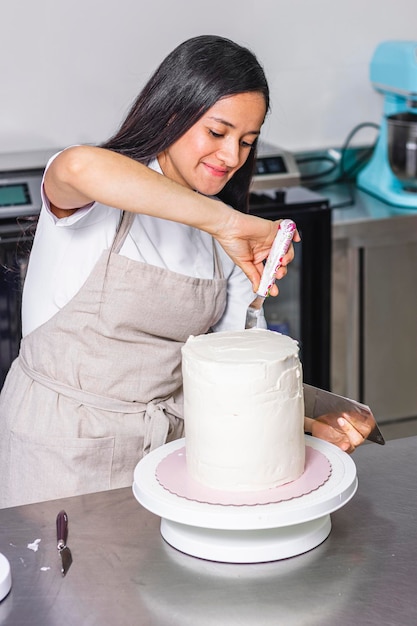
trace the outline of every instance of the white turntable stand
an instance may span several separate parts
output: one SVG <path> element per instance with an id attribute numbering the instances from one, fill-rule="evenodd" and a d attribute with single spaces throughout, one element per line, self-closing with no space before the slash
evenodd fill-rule
<path id="1" fill-rule="evenodd" d="M 134 473 L 133 493 L 138 502 L 151 512 L 161 517 L 161 535 L 171 546 L 189 555 L 213 561 L 233 563 L 255 563 L 279 560 L 301 554 L 315 548 L 327 538 L 331 529 L 330 514 L 345 505 L 353 496 L 357 489 L 356 467 L 350 456 L 332 444 L 306 435 L 306 444 L 324 454 L 332 466 L 331 475 L 321 487 L 305 495 L 281 502 L 258 505 L 221 505 L 198 502 L 175 495 L 160 485 L 155 476 L 156 468 L 167 455 L 185 445 L 184 439 L 168 443 L 150 453 L 139 462 Z"/>
<path id="2" fill-rule="evenodd" d="M 12 582 L 10 564 L 8 560 L 4 555 L 0 553 L 0 601 L 2 601 L 9 592 L 11 588 Z"/>

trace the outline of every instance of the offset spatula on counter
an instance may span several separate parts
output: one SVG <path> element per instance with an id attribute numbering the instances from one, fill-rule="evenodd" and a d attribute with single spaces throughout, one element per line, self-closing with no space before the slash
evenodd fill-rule
<path id="1" fill-rule="evenodd" d="M 294 235 L 296 229 L 296 225 L 291 219 L 285 219 L 280 223 L 279 228 L 263 270 L 261 281 L 254 300 L 247 309 L 246 321 L 245 328 L 248 329 L 256 327 L 259 313 L 271 287 L 275 279 L 275 274 L 281 265 L 282 259 L 288 250 Z"/>
<path id="2" fill-rule="evenodd" d="M 57 537 L 57 548 L 60 554 L 61 560 L 61 572 L 63 577 L 65 576 L 69 569 L 72 563 L 72 557 L 71 552 L 67 545 L 68 531 L 68 517 L 66 512 L 63 510 L 58 513 L 56 521 Z"/>

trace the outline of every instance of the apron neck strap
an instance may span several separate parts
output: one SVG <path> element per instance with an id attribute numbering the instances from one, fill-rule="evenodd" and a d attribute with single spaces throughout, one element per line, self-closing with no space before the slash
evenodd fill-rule
<path id="1" fill-rule="evenodd" d="M 110 251 L 114 253 L 119 253 L 125 241 L 135 217 L 134 213 L 123 211 L 119 222 L 114 240 Z M 223 279 L 224 277 L 223 269 L 218 250 L 214 238 L 212 239 L 214 262 L 214 275 L 216 278 Z"/>

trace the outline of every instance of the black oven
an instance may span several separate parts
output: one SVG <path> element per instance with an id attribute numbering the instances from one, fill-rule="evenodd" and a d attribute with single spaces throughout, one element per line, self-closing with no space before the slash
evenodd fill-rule
<path id="1" fill-rule="evenodd" d="M 41 207 L 40 191 L 42 170 L 34 170 L 6 172 L 0 173 L 0 390 L 3 385 L 7 373 L 13 360 L 18 354 L 21 337 L 21 306 L 22 290 L 37 216 Z"/>
<path id="2" fill-rule="evenodd" d="M 266 298 L 264 307 L 268 328 L 287 334 L 299 342 L 301 359 L 303 367 L 304 382 L 326 390 L 330 390 L 330 322 L 331 252 L 331 211 L 328 200 L 319 194 L 299 186 L 285 188 L 253 190 L 250 199 L 250 213 L 270 219 L 290 218 L 295 221 L 301 236 L 301 242 L 295 245 L 295 258 L 289 267 L 287 276 L 278 283 L 280 294 L 275 298 Z"/>
<path id="3" fill-rule="evenodd" d="M 17 219 L 4 221 L 0 221 L 0 389 L 3 384 L 6 375 L 12 361 L 18 353 L 21 336 L 21 299 L 23 283 L 27 265 L 29 250 L 32 241 L 31 226 L 25 224 L 26 220 L 22 217 L 22 221 Z"/>

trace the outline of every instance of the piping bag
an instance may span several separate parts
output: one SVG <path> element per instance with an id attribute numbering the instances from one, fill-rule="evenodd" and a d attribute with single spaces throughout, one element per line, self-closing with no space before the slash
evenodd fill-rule
<path id="1" fill-rule="evenodd" d="M 315 419 L 322 417 L 321 421 L 325 421 L 324 415 L 337 413 L 341 414 L 346 413 L 347 419 L 350 413 L 354 414 L 356 420 L 360 420 L 367 424 L 370 433 L 366 439 L 384 446 L 385 441 L 371 410 L 368 406 L 358 402 L 312 386 L 304 383 L 303 388 L 305 407 L 305 416 Z M 261 308 L 275 279 L 275 274 L 281 264 L 282 259 L 290 245 L 297 225 L 291 219 L 285 219 L 281 223 L 264 268 L 259 288 L 256 293 L 256 297 L 248 308 L 246 318 L 246 330 L 256 327 Z"/>
<path id="2" fill-rule="evenodd" d="M 296 224 L 291 219 L 285 219 L 280 222 L 278 231 L 264 267 L 259 287 L 256 293 L 256 297 L 247 309 L 245 329 L 256 328 L 258 318 L 265 299 L 267 296 L 270 288 L 275 280 L 275 274 L 281 265 L 282 259 L 288 250 L 294 235 L 296 228 Z"/>

